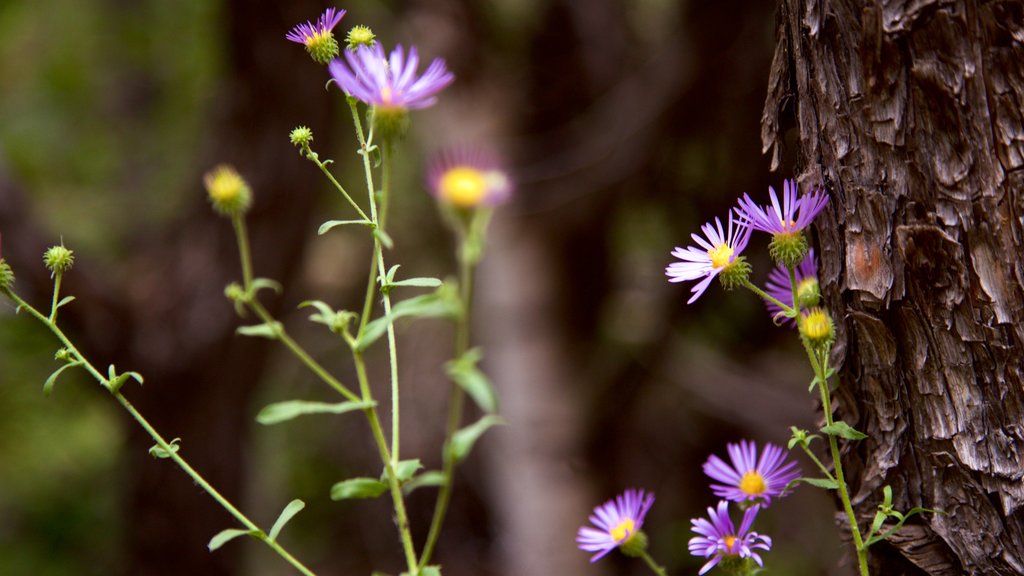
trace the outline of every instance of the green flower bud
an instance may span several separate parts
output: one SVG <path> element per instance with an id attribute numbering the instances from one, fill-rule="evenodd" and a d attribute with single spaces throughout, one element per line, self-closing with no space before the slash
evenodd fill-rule
<path id="1" fill-rule="evenodd" d="M 641 557 L 648 547 L 648 538 L 644 532 L 638 531 L 631 536 L 619 545 L 620 551 L 625 555 L 631 557 Z"/>
<path id="2" fill-rule="evenodd" d="M 4 259 L 0 259 L 0 291 L 8 291 L 12 288 L 15 281 L 15 276 L 12 269 Z"/>
<path id="3" fill-rule="evenodd" d="M 203 179 L 210 199 L 215 209 L 220 213 L 227 216 L 231 216 L 243 214 L 249 209 L 252 201 L 252 193 L 247 183 L 232 166 L 222 164 L 207 172 Z"/>
<path id="4" fill-rule="evenodd" d="M 748 279 L 751 270 L 751 266 L 743 255 L 735 258 L 732 262 L 723 267 L 719 273 L 719 278 L 722 285 L 725 290 L 730 291 L 739 286 L 743 286 Z"/>
<path id="5" fill-rule="evenodd" d="M 51 271 L 51 277 L 55 274 L 62 274 L 67 271 L 73 266 L 74 260 L 73 252 L 62 245 L 51 247 L 45 252 L 43 258 L 45 266 Z"/>
<path id="6" fill-rule="evenodd" d="M 371 29 L 364 25 L 358 25 L 349 30 L 346 39 L 348 49 L 354 51 L 358 46 L 363 45 L 371 47 L 375 44 L 375 36 Z"/>
<path id="7" fill-rule="evenodd" d="M 303 149 L 308 148 L 313 141 L 313 134 L 310 128 L 303 126 L 299 126 L 292 130 L 289 135 L 289 139 L 292 144 Z"/>
<path id="8" fill-rule="evenodd" d="M 801 263 L 807 254 L 809 249 L 808 243 L 802 232 L 791 232 L 774 234 L 769 245 L 769 252 L 774 261 L 781 264 L 790 269 L 795 268 Z"/>
<path id="9" fill-rule="evenodd" d="M 74 358 L 70 351 L 66 348 L 62 347 L 55 353 L 54 359 L 59 361 L 70 362 L 74 360 Z"/>
<path id="10" fill-rule="evenodd" d="M 821 297 L 821 291 L 818 279 L 812 276 L 801 279 L 797 285 L 796 295 L 798 304 L 801 309 L 805 309 L 815 307 L 820 303 Z"/>

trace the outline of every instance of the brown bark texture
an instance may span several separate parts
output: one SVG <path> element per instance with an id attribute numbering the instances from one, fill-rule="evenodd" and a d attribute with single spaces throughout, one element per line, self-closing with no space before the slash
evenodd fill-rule
<path id="1" fill-rule="evenodd" d="M 840 333 L 832 359 L 840 365 L 837 416 L 870 435 L 870 439 L 844 446 L 855 510 L 863 527 L 871 521 L 884 485 L 892 485 L 898 509 L 922 506 L 944 511 L 913 518 L 895 537 L 870 549 L 874 574 L 991 575 L 1024 574 L 1024 489 L 1022 463 L 1024 296 L 1021 241 L 1024 200 L 1024 4 L 1018 1 L 947 1 L 781 0 L 778 14 L 777 43 L 762 124 L 762 143 L 776 169 L 783 161 L 785 135 L 795 122 L 801 190 L 823 185 L 832 199 L 818 226 L 823 286 Z"/>

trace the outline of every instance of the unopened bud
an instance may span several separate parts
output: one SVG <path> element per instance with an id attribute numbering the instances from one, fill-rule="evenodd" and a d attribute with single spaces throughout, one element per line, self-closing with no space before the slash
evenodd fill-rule
<path id="1" fill-rule="evenodd" d="M 798 324 L 799 330 L 802 337 L 811 345 L 818 348 L 824 348 L 829 346 L 833 343 L 835 336 L 834 323 L 827 311 L 821 308 L 814 308 L 801 315 Z"/>
<path id="2" fill-rule="evenodd" d="M 289 135 L 289 139 L 292 144 L 300 148 L 308 148 L 313 141 L 313 134 L 310 128 L 303 126 L 299 126 L 292 130 Z"/>
<path id="3" fill-rule="evenodd" d="M 252 201 L 252 193 L 247 183 L 232 166 L 222 164 L 207 172 L 203 179 L 210 199 L 214 207 L 219 213 L 229 216 L 244 214 L 250 206 Z"/>
<path id="4" fill-rule="evenodd" d="M 358 25 L 349 30 L 346 39 L 348 50 L 356 50 L 359 46 L 363 45 L 371 47 L 375 44 L 375 36 L 371 29 L 364 25 Z"/>
<path id="5" fill-rule="evenodd" d="M 67 271 L 73 266 L 74 260 L 73 252 L 62 245 L 50 247 L 44 254 L 43 258 L 45 266 L 51 271 L 51 277 L 55 274 L 62 274 Z"/>

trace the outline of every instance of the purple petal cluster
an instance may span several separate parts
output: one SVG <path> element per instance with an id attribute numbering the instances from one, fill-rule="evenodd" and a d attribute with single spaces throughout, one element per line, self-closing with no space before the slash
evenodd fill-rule
<path id="1" fill-rule="evenodd" d="M 434 59 L 422 75 L 416 76 L 420 58 L 415 47 L 411 47 L 407 55 L 400 44 L 387 57 L 379 42 L 371 46 L 359 45 L 355 51 L 344 50 L 344 60 L 338 58 L 331 61 L 328 66 L 331 75 L 342 90 L 369 105 L 387 108 L 418 109 L 433 105 L 436 100 L 436 94 L 453 81 L 454 77 L 441 58 Z"/>
<path id="2" fill-rule="evenodd" d="M 746 193 L 739 201 L 740 216 L 755 230 L 767 232 L 771 234 L 791 234 L 799 232 L 807 227 L 828 202 L 828 196 L 820 189 L 802 197 L 798 197 L 798 190 L 794 179 L 784 180 L 783 199 L 781 205 L 774 187 L 769 187 L 771 206 L 758 206 Z"/>
<path id="3" fill-rule="evenodd" d="M 711 559 L 698 571 L 701 576 L 727 557 L 751 558 L 761 567 L 764 563 L 756 550 L 769 550 L 772 544 L 771 538 L 749 530 L 760 508 L 755 505 L 745 511 L 738 531 L 729 515 L 728 502 L 723 500 L 718 503 L 717 509 L 708 507 L 708 518 L 698 518 L 691 521 L 693 531 L 700 535 L 689 539 L 688 547 L 691 554 Z"/>
<path id="4" fill-rule="evenodd" d="M 728 444 L 727 449 L 731 462 L 731 466 L 715 455 L 711 455 L 703 467 L 705 474 L 720 483 L 711 485 L 713 493 L 718 497 L 737 502 L 749 501 L 766 506 L 770 504 L 771 498 L 785 495 L 787 484 L 800 477 L 801 473 L 795 462 L 786 460 L 783 448 L 767 443 L 758 459 L 756 444 L 752 441 L 742 441 L 738 444 Z"/>
<path id="5" fill-rule="evenodd" d="M 715 277 L 734 262 L 740 255 L 748 243 L 752 229 L 743 219 L 734 216 L 731 209 L 728 216 L 728 228 L 724 230 L 720 219 L 716 217 L 714 225 L 709 221 L 702 228 L 704 239 L 696 234 L 690 235 L 697 245 L 684 248 L 676 247 L 671 254 L 683 261 L 670 263 L 665 270 L 670 282 L 678 282 L 703 279 L 690 290 L 694 294 L 686 303 L 691 304 L 700 297 Z"/>
<path id="6" fill-rule="evenodd" d="M 788 306 L 793 307 L 793 292 L 788 271 L 783 264 L 778 264 L 769 275 L 765 289 L 766 293 Z M 817 261 L 812 247 L 802 262 L 795 270 L 796 281 L 798 286 L 806 279 L 817 278 L 818 268 Z M 764 300 L 770 314 L 774 317 L 783 311 L 779 306 L 768 300 Z M 789 323 L 795 326 L 795 319 L 790 319 Z"/>
<path id="7" fill-rule="evenodd" d="M 308 46 L 312 42 L 327 35 L 339 23 L 346 12 L 343 8 L 341 11 L 332 7 L 325 10 L 316 23 L 308 22 L 296 25 L 286 36 L 287 40 Z"/>
<path id="8" fill-rule="evenodd" d="M 654 502 L 654 495 L 641 490 L 630 489 L 615 498 L 597 507 L 588 519 L 596 528 L 585 526 L 579 529 L 576 540 L 578 547 L 586 552 L 597 552 L 589 561 L 594 562 L 627 541 L 640 531 L 645 517 Z"/>

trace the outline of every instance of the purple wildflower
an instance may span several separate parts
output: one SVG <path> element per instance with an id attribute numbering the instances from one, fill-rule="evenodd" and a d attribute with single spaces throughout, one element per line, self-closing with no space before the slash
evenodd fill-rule
<path id="1" fill-rule="evenodd" d="M 428 169 L 427 176 L 429 187 L 434 196 L 443 201 L 462 208 L 471 208 L 480 205 L 495 205 L 506 201 L 511 193 L 512 185 L 508 175 L 500 166 L 496 158 L 478 148 L 457 148 L 443 151 L 435 156 Z"/>
<path id="2" fill-rule="evenodd" d="M 699 247 L 675 248 L 671 254 L 684 261 L 670 263 L 665 270 L 670 282 L 676 282 L 703 279 L 690 290 L 694 294 L 686 303 L 691 304 L 705 291 L 713 279 L 721 272 L 732 266 L 737 260 L 749 241 L 751 230 L 748 224 L 733 216 L 733 212 L 730 208 L 727 232 L 723 231 L 722 222 L 716 217 L 714 227 L 710 221 L 701 227 L 706 239 L 694 234 L 690 235 Z"/>
<path id="3" fill-rule="evenodd" d="M 793 307 L 793 292 L 788 271 L 784 265 L 778 264 L 769 275 L 765 289 L 766 293 L 788 306 Z M 817 294 L 818 290 L 816 286 L 818 266 L 813 249 L 810 249 L 807 255 L 795 270 L 796 286 L 798 297 L 803 302 L 801 295 L 805 292 L 813 292 Z M 769 300 L 765 300 L 765 304 L 774 319 L 784 310 Z M 795 319 L 790 319 L 789 323 L 795 326 Z"/>
<path id="4" fill-rule="evenodd" d="M 434 59 L 423 74 L 417 78 L 416 73 L 420 58 L 415 47 L 410 47 L 407 58 L 401 45 L 397 46 L 387 58 L 379 42 L 371 46 L 359 45 L 355 51 L 345 50 L 345 60 L 337 58 L 330 62 L 329 71 L 341 89 L 363 102 L 373 106 L 392 109 L 417 109 L 430 106 L 436 102 L 436 94 L 454 80 L 453 74 L 447 70 L 444 62 L 441 58 Z"/>
<path id="5" fill-rule="evenodd" d="M 306 23 L 297 25 L 286 35 L 286 39 L 304 45 L 308 47 L 315 43 L 319 40 L 331 34 L 333 29 L 340 21 L 345 14 L 346 10 L 338 10 L 332 7 L 325 10 L 315 24 L 308 21 Z"/>
<path id="6" fill-rule="evenodd" d="M 706 475 L 722 484 L 711 484 L 712 492 L 718 497 L 737 502 L 750 501 L 767 506 L 773 497 L 783 496 L 789 483 L 800 477 L 801 473 L 795 462 L 785 460 L 785 454 L 781 448 L 770 443 L 766 444 L 759 460 L 756 445 L 753 441 L 742 441 L 738 444 L 728 443 L 727 448 L 732 463 L 731 467 L 716 455 L 711 455 L 702 468 Z"/>
<path id="7" fill-rule="evenodd" d="M 798 233 L 807 227 L 828 202 L 828 197 L 824 192 L 817 190 L 803 197 L 798 197 L 798 191 L 795 180 L 784 180 L 784 189 L 783 200 L 781 206 L 774 188 L 769 187 L 771 206 L 759 207 L 746 193 L 739 203 L 740 217 L 756 230 L 767 232 L 774 235 Z"/>
<path id="8" fill-rule="evenodd" d="M 729 515 L 728 502 L 723 500 L 718 503 L 717 509 L 708 507 L 708 518 L 691 519 L 692 530 L 699 535 L 690 539 L 688 545 L 689 551 L 693 555 L 711 559 L 699 570 L 699 575 L 703 575 L 727 557 L 744 558 L 752 558 L 759 566 L 763 566 L 763 561 L 755 549 L 769 550 L 772 544 L 771 538 L 752 532 L 748 532 L 760 508 L 755 505 L 745 511 L 739 530 L 736 529 Z"/>
<path id="9" fill-rule="evenodd" d="M 614 549 L 627 542 L 640 532 L 645 517 L 654 502 L 654 495 L 641 490 L 630 489 L 615 498 L 594 509 L 594 513 L 588 518 L 597 529 L 588 526 L 580 527 L 576 539 L 579 549 L 589 552 L 597 552 L 590 561 L 595 562 Z"/>

